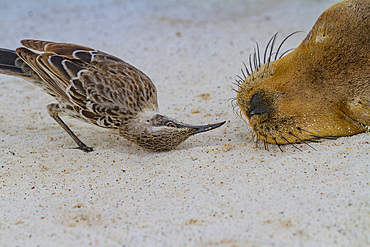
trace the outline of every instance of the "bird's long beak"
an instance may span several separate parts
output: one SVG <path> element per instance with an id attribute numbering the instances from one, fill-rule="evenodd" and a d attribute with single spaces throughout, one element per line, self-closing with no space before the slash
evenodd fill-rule
<path id="1" fill-rule="evenodd" d="M 194 126 L 192 125 L 184 125 L 180 127 L 182 127 L 191 129 L 193 131 L 189 134 L 192 135 L 197 134 L 199 133 L 208 131 L 219 127 L 223 125 L 226 121 L 224 121 L 219 123 L 207 125 Z"/>

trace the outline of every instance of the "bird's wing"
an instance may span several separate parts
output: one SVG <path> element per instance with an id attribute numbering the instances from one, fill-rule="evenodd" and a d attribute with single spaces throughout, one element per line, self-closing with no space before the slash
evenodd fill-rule
<path id="1" fill-rule="evenodd" d="M 135 114 L 145 108 L 157 109 L 157 100 L 156 89 L 149 77 L 145 75 L 142 71 L 114 56 L 86 47 L 72 44 L 33 40 L 22 40 L 21 42 L 25 47 L 18 48 L 16 51 L 19 57 L 27 63 L 42 79 L 47 87 L 53 91 L 59 99 L 69 102 L 85 111 L 102 116 L 122 116 Z M 38 51 L 38 53 L 31 51 L 30 49 Z"/>

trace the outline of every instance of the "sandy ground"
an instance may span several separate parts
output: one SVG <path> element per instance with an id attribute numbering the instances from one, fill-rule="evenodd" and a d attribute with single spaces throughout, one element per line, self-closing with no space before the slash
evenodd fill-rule
<path id="1" fill-rule="evenodd" d="M 0 75 L 0 210 L 0 246 L 364 246 L 369 244 L 370 209 L 369 170 L 369 133 L 311 145 L 318 151 L 302 144 L 300 152 L 289 146 L 282 152 L 272 145 L 268 150 L 255 144 L 250 127 L 234 114 L 228 100 L 237 96 L 231 89 L 235 77 L 257 41 L 263 46 L 276 31 L 280 31 L 279 40 L 297 29 L 307 32 L 295 36 L 286 44 L 285 49 L 297 46 L 311 28 L 320 14 L 335 1 L 228 1 L 85 1 L 10 1 L 2 0 L 0 4 L 0 46 L 13 49 L 19 46 L 19 40 L 29 38 L 78 43 L 111 53 L 138 67 L 151 77 L 158 89 L 159 104 L 162 113 L 193 124 L 207 123 L 228 120 L 227 124 L 217 130 L 192 137 L 176 150 L 164 153 L 149 152 L 105 130 L 71 119 L 64 119 L 84 142 L 94 147 L 96 151 L 87 154 L 71 148 L 76 145 L 48 114 L 45 106 L 54 100 L 24 80 Z"/>

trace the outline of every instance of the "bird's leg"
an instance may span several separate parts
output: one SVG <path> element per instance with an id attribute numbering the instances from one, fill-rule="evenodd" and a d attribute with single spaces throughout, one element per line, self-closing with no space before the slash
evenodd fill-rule
<path id="1" fill-rule="evenodd" d="M 70 129 L 62 120 L 58 115 L 60 112 L 60 108 L 58 104 L 54 103 L 53 104 L 49 104 L 47 107 L 49 115 L 67 132 L 76 143 L 78 146 L 77 150 L 78 149 L 80 149 L 85 152 L 89 152 L 93 151 L 93 148 L 85 145 Z"/>

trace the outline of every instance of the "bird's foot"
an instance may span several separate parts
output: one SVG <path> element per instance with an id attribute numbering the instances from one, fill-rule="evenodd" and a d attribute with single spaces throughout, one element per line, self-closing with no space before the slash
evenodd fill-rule
<path id="1" fill-rule="evenodd" d="M 79 145 L 79 147 L 71 148 L 72 149 L 79 149 L 87 153 L 94 151 L 95 150 L 91 147 L 89 147 L 84 144 L 83 145 Z"/>

